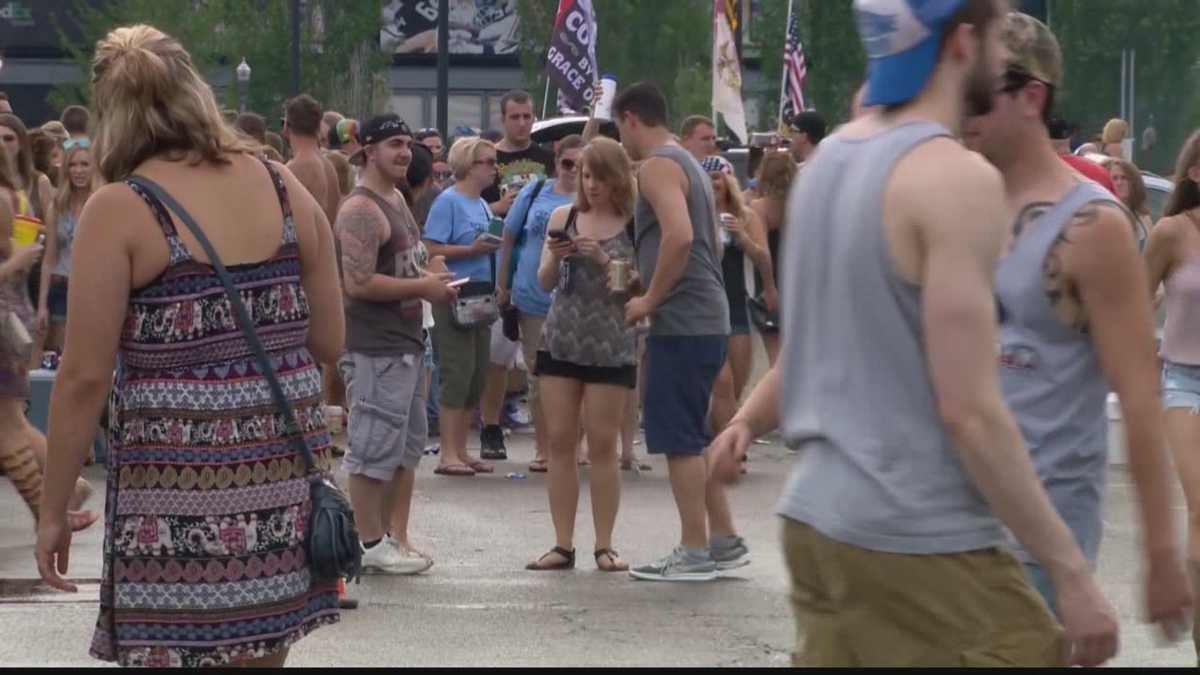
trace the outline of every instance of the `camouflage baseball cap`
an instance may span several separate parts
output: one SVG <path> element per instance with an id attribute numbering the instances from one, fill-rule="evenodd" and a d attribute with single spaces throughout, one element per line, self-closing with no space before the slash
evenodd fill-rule
<path id="1" fill-rule="evenodd" d="M 1063 78 L 1063 61 L 1061 47 L 1056 37 L 1046 25 L 1037 19 L 1027 14 L 1012 12 L 1007 17 L 1003 35 L 1004 42 L 1009 52 L 1008 69 L 1026 74 L 1056 87 L 1061 86 Z"/>

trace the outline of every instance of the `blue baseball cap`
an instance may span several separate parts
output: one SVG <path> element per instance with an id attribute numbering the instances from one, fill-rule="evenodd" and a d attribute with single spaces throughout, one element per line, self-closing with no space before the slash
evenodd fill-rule
<path id="1" fill-rule="evenodd" d="M 912 100 L 924 89 L 938 62 L 943 27 L 966 4 L 968 0 L 853 0 L 859 34 L 868 56 L 867 87 L 863 102 L 867 106 L 900 104 Z"/>

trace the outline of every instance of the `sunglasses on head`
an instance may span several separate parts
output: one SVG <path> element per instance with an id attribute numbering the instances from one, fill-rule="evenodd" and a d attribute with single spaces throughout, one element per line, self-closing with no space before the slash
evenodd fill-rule
<path id="1" fill-rule="evenodd" d="M 63 142 L 63 148 L 66 152 L 76 147 L 79 147 L 83 149 L 88 149 L 91 145 L 90 139 L 84 138 L 79 138 L 77 139 L 69 139 Z"/>

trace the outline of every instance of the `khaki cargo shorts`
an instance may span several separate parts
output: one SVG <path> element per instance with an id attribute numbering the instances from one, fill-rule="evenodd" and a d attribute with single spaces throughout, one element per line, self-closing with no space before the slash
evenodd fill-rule
<path id="1" fill-rule="evenodd" d="M 792 658 L 797 667 L 910 667 L 1065 666 L 1064 642 L 1059 628 L 1040 596 L 1030 586 L 1019 562 L 1007 550 L 996 548 L 957 554 L 925 555 L 890 554 L 858 548 L 828 538 L 807 525 L 785 518 L 783 535 L 786 560 L 792 581 L 792 600 L 797 622 L 797 646 Z"/>

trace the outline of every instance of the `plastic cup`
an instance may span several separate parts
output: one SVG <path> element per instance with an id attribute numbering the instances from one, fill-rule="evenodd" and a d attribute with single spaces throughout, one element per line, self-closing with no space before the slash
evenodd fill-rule
<path id="1" fill-rule="evenodd" d="M 612 106 L 615 99 L 617 88 L 617 79 L 612 74 L 606 74 L 601 77 L 600 83 L 602 88 L 600 99 L 595 103 L 594 112 L 594 118 L 602 120 L 612 120 Z"/>

